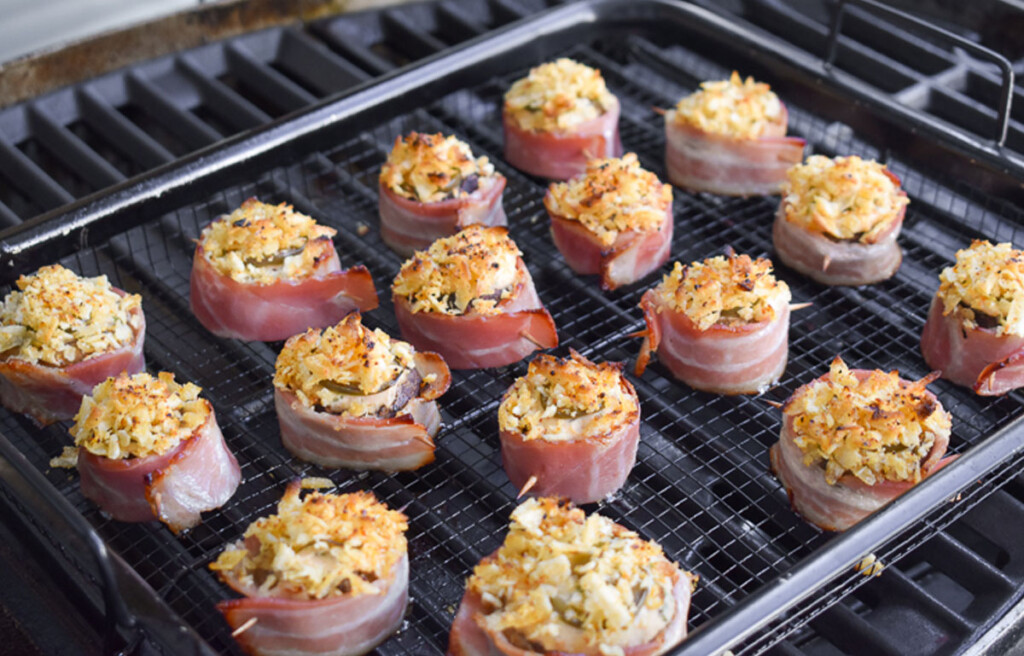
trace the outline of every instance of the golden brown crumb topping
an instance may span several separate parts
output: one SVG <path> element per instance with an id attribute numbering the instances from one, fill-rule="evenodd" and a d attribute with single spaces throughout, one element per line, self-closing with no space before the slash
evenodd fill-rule
<path id="1" fill-rule="evenodd" d="M 837 240 L 854 240 L 864 243 L 873 243 L 889 228 L 909 201 L 896 182 L 886 174 L 886 167 L 872 160 L 864 160 L 857 156 L 830 158 L 814 154 L 804 162 L 789 168 L 782 190 L 786 219 L 809 230 L 815 231 Z"/>
<path id="2" fill-rule="evenodd" d="M 957 251 L 955 266 L 945 268 L 940 275 L 940 284 L 938 295 L 943 304 L 943 314 L 948 315 L 959 310 L 962 321 L 969 327 L 983 326 L 994 330 L 997 335 L 1011 335 L 1024 336 L 1024 252 L 1013 248 L 1009 242 L 993 245 L 987 241 L 975 240 L 968 249 Z"/>
<path id="3" fill-rule="evenodd" d="M 949 435 L 952 417 L 925 388 L 937 376 L 933 375 L 916 382 L 903 381 L 896 370 L 888 373 L 875 369 L 862 379 L 849 369 L 840 357 L 836 357 L 827 375 L 810 383 L 789 399 L 783 408 L 784 416 L 792 418 L 795 444 L 803 451 L 805 466 L 824 463 L 826 482 L 834 485 L 847 471 L 870 486 L 881 480 L 918 482 L 921 478 L 921 463 L 931 451 L 937 435 Z"/>
<path id="4" fill-rule="evenodd" d="M 258 589 L 254 596 L 318 599 L 348 595 L 381 594 L 394 573 L 393 568 L 406 553 L 407 518 L 400 512 L 391 510 L 371 493 L 364 491 L 338 495 L 313 492 L 302 498 L 299 484 L 291 484 L 278 505 L 277 513 L 256 520 L 246 529 L 243 540 L 230 546 L 209 566 L 224 578 L 233 577 L 244 586 Z M 309 487 L 321 487 L 319 480 Z"/>
<path id="5" fill-rule="evenodd" d="M 60 265 L 43 266 L 33 274 L 20 277 L 17 282 L 18 291 L 13 291 L 6 296 L 0 309 L 0 352 L 6 357 L 16 357 L 31 362 L 60 367 L 131 344 L 143 320 L 141 314 L 132 311 L 141 307 L 141 297 L 136 294 L 121 295 L 114 291 L 106 277 L 82 278 Z"/>
<path id="6" fill-rule="evenodd" d="M 663 300 L 663 306 L 685 313 L 701 332 L 717 323 L 731 324 L 752 323 L 774 320 L 792 297 L 787 284 L 773 277 L 771 260 L 763 258 L 753 259 L 746 254 L 730 256 L 717 256 L 685 266 L 676 261 L 672 271 L 665 276 L 656 290 Z"/>
<path id="7" fill-rule="evenodd" d="M 612 245 L 621 231 L 656 231 L 663 225 L 667 211 L 672 202 L 672 186 L 660 182 L 656 175 L 642 168 L 635 153 L 627 153 L 622 158 L 596 159 L 588 162 L 584 174 L 566 182 L 552 183 L 544 200 L 545 207 L 553 214 L 581 223 L 607 246 Z"/>
<path id="8" fill-rule="evenodd" d="M 392 284 L 393 294 L 408 298 L 413 312 L 434 312 L 457 315 L 471 311 L 481 314 L 500 314 L 499 302 L 512 294 L 517 278 L 520 251 L 503 227 L 485 227 L 474 224 L 454 235 L 434 241 L 427 251 L 417 251 L 402 267 Z"/>
<path id="9" fill-rule="evenodd" d="M 395 340 L 379 329 L 369 329 L 362 324 L 360 313 L 352 312 L 336 325 L 322 330 L 311 329 L 288 339 L 277 358 L 274 385 L 280 389 L 292 391 L 306 407 L 331 408 L 343 399 L 377 393 L 395 383 L 403 372 L 413 366 L 415 350 L 405 341 Z M 346 403 L 349 413 L 354 409 Z"/>
<path id="10" fill-rule="evenodd" d="M 675 617 L 674 578 L 683 575 L 676 564 L 666 558 L 660 546 L 596 513 L 587 517 L 582 510 L 552 498 L 528 499 L 513 510 L 509 532 L 495 557 L 478 564 L 468 582 L 468 588 L 481 596 L 485 609 L 483 621 L 493 630 L 535 646 L 533 651 L 590 652 L 596 647 L 605 654 L 617 653 L 617 648 L 642 644 L 654 638 Z"/>
<path id="11" fill-rule="evenodd" d="M 124 373 L 108 379 L 94 387 L 91 396 L 84 396 L 81 407 L 70 430 L 77 446 L 97 455 L 112 459 L 119 459 L 165 454 L 205 423 L 213 408 L 205 399 L 199 398 L 201 388 L 191 383 L 177 384 L 172 373 L 159 372 L 156 378 L 144 372 L 129 376 Z"/>
<path id="12" fill-rule="evenodd" d="M 504 102 L 505 112 L 524 130 L 544 132 L 561 132 L 570 131 L 577 126 L 604 114 L 615 102 L 614 97 L 607 89 L 600 71 L 567 58 L 561 58 L 533 68 L 527 76 L 516 81 L 505 95 Z"/>
<path id="13" fill-rule="evenodd" d="M 426 203 L 455 198 L 466 198 L 479 187 L 493 184 L 494 168 L 487 157 L 474 158 L 469 145 L 453 136 L 446 137 L 442 134 L 422 134 L 413 131 L 407 137 L 397 136 L 393 148 L 381 170 L 380 181 L 394 192 L 407 198 Z"/>
<path id="14" fill-rule="evenodd" d="M 569 358 L 560 359 L 546 354 L 539 355 L 531 361 L 525 376 L 517 378 L 504 396 L 498 412 L 500 430 L 520 433 L 526 440 L 541 439 L 552 441 L 571 440 L 606 434 L 621 427 L 636 417 L 638 406 L 632 388 L 622 375 L 620 365 L 609 363 L 596 364 L 573 350 Z"/>
<path id="15" fill-rule="evenodd" d="M 332 256 L 334 248 L 331 240 L 337 230 L 318 224 L 310 217 L 295 211 L 290 204 L 270 205 L 249 197 L 236 211 L 219 218 L 204 229 L 200 241 L 207 260 L 222 274 L 242 283 L 270 284 L 280 280 L 294 280 L 312 276 L 319 263 Z"/>
<path id="16" fill-rule="evenodd" d="M 739 138 L 751 139 L 764 136 L 766 132 L 772 133 L 783 116 L 783 105 L 768 84 L 757 82 L 750 76 L 743 80 L 735 70 L 729 80 L 703 82 L 699 90 L 680 100 L 675 109 L 674 120 L 681 124 L 691 126 L 704 132 Z"/>

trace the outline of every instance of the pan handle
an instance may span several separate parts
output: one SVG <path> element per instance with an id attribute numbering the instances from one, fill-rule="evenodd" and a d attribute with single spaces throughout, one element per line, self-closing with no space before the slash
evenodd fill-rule
<path id="1" fill-rule="evenodd" d="M 16 497 L 25 505 L 25 510 L 36 515 L 36 521 L 53 522 L 64 525 L 50 527 L 57 531 L 68 531 L 80 540 L 80 547 L 90 552 L 96 565 L 96 574 L 102 595 L 105 619 L 105 638 L 104 653 L 113 654 L 118 647 L 120 629 L 131 635 L 137 627 L 136 618 L 127 608 L 119 590 L 108 550 L 103 540 L 84 518 L 53 486 L 4 435 L 0 433 L 0 480 L 16 493 Z"/>
<path id="2" fill-rule="evenodd" d="M 882 15 L 896 23 L 924 30 L 954 44 L 979 58 L 995 63 L 1002 73 L 1002 82 L 997 112 L 998 116 L 996 133 L 994 139 L 996 146 L 1001 148 L 1004 144 L 1007 136 L 1012 100 L 1012 91 L 1014 83 L 1014 72 L 1012 64 L 1007 58 L 991 49 L 971 41 L 961 36 L 897 9 L 890 7 L 875 0 L 840 0 L 837 5 L 828 37 L 827 48 L 823 63 L 827 71 L 831 69 L 836 58 L 843 19 L 848 5 L 852 4 Z"/>

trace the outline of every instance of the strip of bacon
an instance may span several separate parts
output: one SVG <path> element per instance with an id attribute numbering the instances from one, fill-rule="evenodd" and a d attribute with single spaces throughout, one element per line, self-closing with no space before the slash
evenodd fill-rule
<path id="1" fill-rule="evenodd" d="M 551 232 L 554 243 L 573 270 L 584 275 L 600 273 L 602 289 L 611 290 L 638 281 L 663 265 L 670 255 L 673 232 L 673 212 L 669 204 L 664 221 L 657 230 L 640 232 L 632 231 L 621 232 L 610 248 L 604 246 L 592 232 L 579 222 L 549 213 L 551 220 Z"/>
<path id="2" fill-rule="evenodd" d="M 802 161 L 805 139 L 785 135 L 789 115 L 783 104 L 780 120 L 773 124 L 763 137 L 743 139 L 708 133 L 693 127 L 675 122 L 675 110 L 665 111 L 666 169 L 671 183 L 687 190 L 737 196 L 766 195 L 779 193 L 788 169 Z"/>
<path id="3" fill-rule="evenodd" d="M 220 507 L 233 495 L 240 481 L 241 475 L 237 460 L 227 447 L 211 407 L 209 418 L 193 434 L 167 453 L 139 458 L 111 459 L 93 454 L 80 448 L 78 463 L 82 493 L 118 521 L 139 522 L 160 519 L 176 533 L 197 525 L 201 519 L 200 513 Z"/>
<path id="4" fill-rule="evenodd" d="M 408 557 L 404 556 L 395 564 L 391 576 L 377 582 L 380 593 L 338 596 L 315 600 L 257 596 L 260 591 L 244 587 L 236 581 L 227 580 L 230 586 L 247 598 L 220 601 L 216 606 L 232 628 L 237 629 L 255 618 L 256 622 L 235 637 L 248 654 L 260 656 L 356 656 L 369 652 L 398 629 L 403 619 L 408 600 Z"/>
<path id="5" fill-rule="evenodd" d="M 353 310 L 370 311 L 378 306 L 377 294 L 370 274 L 362 264 L 342 271 L 336 251 L 332 251 L 332 256 L 319 263 L 313 276 L 297 282 L 281 281 L 266 285 L 241 283 L 217 271 L 206 257 L 200 244 L 196 246 L 191 277 L 190 306 L 197 319 L 211 332 L 221 337 L 255 341 L 280 341 L 311 327 L 322 328 L 336 323 Z"/>
<path id="6" fill-rule="evenodd" d="M 958 311 L 944 316 L 942 302 L 936 295 L 932 302 L 922 335 L 921 346 L 925 360 L 931 368 L 942 372 L 942 377 L 959 385 L 970 387 L 979 395 L 988 396 L 1000 395 L 1024 386 L 1024 337 L 1013 335 L 996 335 L 994 330 L 977 326 L 965 327 Z"/>
<path id="7" fill-rule="evenodd" d="M 656 351 L 659 359 L 671 372 L 673 376 L 696 389 L 724 395 L 757 394 L 776 382 L 784 371 L 788 359 L 789 305 L 783 301 L 775 308 L 776 318 L 771 321 L 737 324 L 717 323 L 701 332 L 685 313 L 664 307 L 656 290 L 647 290 L 641 300 L 646 326 L 638 335 L 644 338 L 635 368 L 636 376 L 642 374 L 650 360 L 651 353 Z"/>
<path id="8" fill-rule="evenodd" d="M 137 318 L 139 326 L 128 345 L 63 367 L 54 367 L 30 362 L 11 356 L 0 361 L 0 404 L 13 411 L 29 415 L 44 426 L 54 422 L 72 419 L 80 408 L 83 396 L 91 393 L 94 386 L 110 377 L 122 373 L 134 374 L 145 370 L 144 346 L 145 320 L 142 308 L 135 308 L 130 312 L 133 319 Z M 115 288 L 116 292 L 123 295 L 123 291 Z"/>
<path id="9" fill-rule="evenodd" d="M 623 154 L 618 125 L 620 113 L 620 104 L 616 101 L 599 116 L 579 124 L 572 132 L 564 134 L 524 130 L 504 111 L 503 118 L 505 140 L 504 153 L 506 161 L 516 168 L 529 174 L 554 180 L 566 180 L 585 171 L 587 161 L 597 158 L 619 157 Z"/>
<path id="10" fill-rule="evenodd" d="M 538 656 L 541 652 L 529 651 L 514 645 L 502 634 L 485 629 L 482 618 L 486 609 L 479 595 L 466 589 L 451 629 L 447 656 Z M 626 656 L 660 656 L 675 647 L 687 635 L 687 622 L 692 591 L 690 577 L 677 571 L 673 591 L 675 605 L 673 614 L 667 626 L 652 640 L 644 644 L 634 645 L 624 648 Z M 599 653 L 596 649 L 588 653 L 542 652 L 551 656 L 595 656 Z M 483 560 L 493 559 L 493 554 Z"/>
<path id="11" fill-rule="evenodd" d="M 502 195 L 507 182 L 504 176 L 497 174 L 487 187 L 478 189 L 466 197 L 449 199 L 430 203 L 425 203 L 406 198 L 398 194 L 381 182 L 379 186 L 379 205 L 382 240 L 396 253 L 406 258 L 412 255 L 414 251 L 426 249 L 436 239 L 452 235 L 471 224 L 480 224 L 486 226 L 507 226 L 507 220 L 502 201 Z"/>

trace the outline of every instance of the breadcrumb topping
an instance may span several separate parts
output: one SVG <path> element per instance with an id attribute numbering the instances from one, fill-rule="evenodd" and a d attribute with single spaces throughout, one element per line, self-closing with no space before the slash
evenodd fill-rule
<path id="1" fill-rule="evenodd" d="M 20 277 L 16 283 L 18 290 L 10 292 L 5 298 L 0 313 L 0 352 L 5 357 L 15 357 L 31 362 L 60 367 L 120 348 L 131 343 L 143 320 L 141 314 L 132 311 L 141 307 L 141 296 L 134 294 L 119 295 L 104 276 L 81 278 L 72 271 L 56 264 L 43 267 L 33 274 Z"/>
<path id="2" fill-rule="evenodd" d="M 752 76 L 743 80 L 735 70 L 728 80 L 702 82 L 700 89 L 679 101 L 675 109 L 674 120 L 681 124 L 691 126 L 704 132 L 737 138 L 750 139 L 766 136 L 780 136 L 784 134 L 785 124 L 779 132 L 779 123 L 783 118 L 783 107 L 779 99 L 766 83 L 756 82 Z"/>
<path id="3" fill-rule="evenodd" d="M 517 378 L 504 396 L 498 412 L 500 430 L 519 432 L 526 440 L 543 439 L 554 441 L 570 440 L 606 434 L 631 421 L 639 410 L 631 386 L 622 375 L 620 365 L 607 362 L 596 364 L 573 350 L 570 357 L 562 359 L 546 354 L 539 355 L 531 361 L 525 376 Z"/>
<path id="4" fill-rule="evenodd" d="M 672 202 L 672 187 L 659 181 L 656 175 L 642 168 L 635 153 L 627 153 L 621 158 L 597 159 L 588 162 L 584 174 L 566 182 L 552 183 L 544 200 L 545 206 L 552 214 L 580 222 L 606 246 L 612 245 L 621 231 L 648 232 L 658 230 L 664 223 L 667 210 Z"/>
<path id="5" fill-rule="evenodd" d="M 402 373 L 414 365 L 414 348 L 406 342 L 393 339 L 380 329 L 369 329 L 362 324 L 360 313 L 352 312 L 336 325 L 322 330 L 310 329 L 287 340 L 276 361 L 274 384 L 277 388 L 292 391 L 306 407 L 330 408 L 346 397 L 374 394 L 394 384 Z"/>
<path id="6" fill-rule="evenodd" d="M 994 245 L 987 241 L 975 240 L 968 249 L 957 251 L 955 266 L 945 268 L 940 275 L 939 297 L 943 303 L 943 315 L 949 315 L 959 310 L 961 319 L 968 328 L 980 326 L 994 330 L 995 334 L 1024 336 L 1024 251 L 1014 249 L 1011 243 L 1002 243 Z"/>
<path id="7" fill-rule="evenodd" d="M 242 283 L 270 284 L 280 280 L 296 280 L 311 276 L 319 263 L 333 255 L 334 246 L 331 240 L 337 230 L 317 224 L 311 217 L 295 211 L 290 204 L 271 205 L 250 197 L 231 214 L 220 217 L 203 230 L 200 241 L 207 260 L 222 274 Z"/>
<path id="8" fill-rule="evenodd" d="M 704 331 L 717 323 L 732 324 L 755 323 L 774 320 L 783 306 L 791 301 L 791 293 L 787 284 L 773 276 L 771 261 L 765 258 L 752 259 L 746 254 L 718 256 L 685 266 L 676 261 L 671 272 L 665 276 L 656 290 L 663 300 L 663 305 L 686 314 L 699 330 Z"/>
<path id="9" fill-rule="evenodd" d="M 408 298 L 413 312 L 432 312 L 459 315 L 472 311 L 479 314 L 496 314 L 501 312 L 498 303 L 512 294 L 517 277 L 520 252 L 504 227 L 485 227 L 475 224 L 451 236 L 435 240 L 427 251 L 417 251 L 402 267 L 392 284 L 393 294 Z"/>
<path id="10" fill-rule="evenodd" d="M 809 230 L 815 231 L 836 240 L 854 240 L 864 243 L 874 243 L 892 224 L 909 201 L 896 182 L 887 175 L 885 166 L 873 160 L 864 160 L 857 156 L 829 158 L 821 155 L 812 155 L 805 162 L 789 168 L 782 190 L 786 219 Z"/>
<path id="11" fill-rule="evenodd" d="M 824 463 L 826 482 L 834 485 L 847 471 L 868 485 L 884 480 L 917 482 L 921 480 L 921 463 L 930 453 L 938 435 L 949 435 L 952 417 L 926 389 L 926 385 L 936 378 L 937 373 L 915 382 L 902 380 L 897 371 L 886 373 L 877 369 L 861 380 L 837 355 L 831 365 L 829 373 L 807 385 L 787 401 L 783 409 L 784 415 L 793 419 L 794 441 L 803 452 L 805 466 Z"/>
<path id="12" fill-rule="evenodd" d="M 603 653 L 616 653 L 616 649 L 650 642 L 673 618 L 675 612 L 674 577 L 681 574 L 677 565 L 666 558 L 660 546 L 598 514 L 587 515 L 581 510 L 551 497 L 526 500 L 513 511 L 508 535 L 495 557 L 478 564 L 468 582 L 469 589 L 481 595 L 485 609 L 483 620 L 493 631 L 503 631 L 513 644 L 541 652 L 591 652 L 595 647 Z"/>
<path id="13" fill-rule="evenodd" d="M 568 58 L 561 58 L 531 69 L 527 76 L 516 81 L 506 93 L 504 99 L 504 111 L 516 122 L 521 129 L 540 132 L 566 132 L 585 122 L 601 116 L 615 103 L 614 97 L 608 90 L 600 71 Z"/>
<path id="14" fill-rule="evenodd" d="M 286 597 L 312 600 L 349 595 L 381 594 L 393 573 L 393 568 L 406 553 L 407 518 L 401 512 L 390 510 L 369 492 L 363 491 L 338 495 L 313 492 L 301 499 L 299 484 L 291 484 L 278 505 L 277 513 L 256 520 L 246 529 L 243 540 L 228 546 L 209 567 L 225 579 L 234 578 L 244 586 L 256 588 L 255 596 Z"/>
<path id="15" fill-rule="evenodd" d="M 70 432 L 77 446 L 97 455 L 112 459 L 138 458 L 167 453 L 203 425 L 213 410 L 210 402 L 198 397 L 202 389 L 192 383 L 178 384 L 172 373 L 159 372 L 156 378 L 145 372 L 129 376 L 125 373 L 110 378 L 94 387 L 91 396 L 85 396 Z"/>
<path id="16" fill-rule="evenodd" d="M 413 132 L 405 137 L 397 136 L 393 148 L 381 170 L 380 181 L 394 192 L 407 198 L 426 203 L 455 198 L 464 198 L 476 191 L 479 186 L 493 184 L 494 168 L 487 157 L 474 158 L 470 146 L 454 136 L 445 137 L 442 133 L 424 134 Z"/>

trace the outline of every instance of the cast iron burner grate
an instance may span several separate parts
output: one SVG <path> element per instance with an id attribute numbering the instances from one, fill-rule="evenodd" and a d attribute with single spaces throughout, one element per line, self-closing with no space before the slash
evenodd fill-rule
<path id="1" fill-rule="evenodd" d="M 2 430 L 174 610 L 219 652 L 239 653 L 213 604 L 230 594 L 207 570 L 207 564 L 255 518 L 272 511 L 289 479 L 326 472 L 292 459 L 280 445 L 270 383 L 279 344 L 249 344 L 211 337 L 190 315 L 187 299 L 193 240 L 205 224 L 253 194 L 268 202 L 287 202 L 340 230 L 337 242 L 345 265 L 362 262 L 372 270 L 383 304 L 364 320 L 397 336 L 387 289 L 401 262 L 378 239 L 376 175 L 395 135 L 411 130 L 453 132 L 492 160 L 510 182 L 504 197 L 512 231 L 562 336 L 561 355 L 571 347 L 592 358 L 633 362 L 639 343 L 627 335 L 643 326 L 636 302 L 657 277 L 611 295 L 598 292 L 594 279 L 573 275 L 551 244 L 541 201 L 545 185 L 506 166 L 501 157 L 500 95 L 525 68 L 453 94 L 281 166 L 63 260 L 85 276 L 104 273 L 125 290 L 142 293 L 149 327 L 145 349 L 150 370 L 169 370 L 202 386 L 216 408 L 226 439 L 242 463 L 243 483 L 234 499 L 178 539 L 161 526 L 120 524 L 104 518 L 79 492 L 76 474 L 46 468 L 68 439 L 64 425 L 37 431 L 23 418 L 3 413 Z M 793 288 L 794 300 L 814 303 L 793 318 L 789 367 L 781 384 L 762 397 L 724 398 L 693 392 L 655 365 L 636 383 L 644 418 L 638 463 L 624 489 L 596 509 L 661 543 L 669 555 L 702 577 L 692 605 L 691 627 L 698 627 L 774 579 L 831 539 L 792 514 L 785 493 L 767 470 L 767 448 L 778 438 L 779 412 L 768 405 L 822 372 L 837 352 L 855 367 L 898 369 L 909 378 L 927 374 L 917 343 L 939 270 L 973 237 L 1019 240 L 1020 210 L 955 183 L 927 176 L 797 103 L 790 103 L 792 132 L 808 139 L 812 152 L 881 158 L 901 177 L 912 199 L 901 241 L 906 260 L 897 277 L 879 286 L 825 289 L 782 267 L 778 273 Z M 955 653 L 1022 591 L 1019 540 L 989 530 L 1003 511 L 1020 517 L 1024 486 L 1018 481 L 941 534 L 934 534 L 1018 470 L 1014 463 L 878 553 L 887 564 L 922 545 L 872 584 L 853 574 L 836 582 L 833 589 L 753 638 L 736 653 L 757 652 L 801 631 L 778 648 L 783 653 L 911 653 L 899 631 L 886 631 L 886 611 L 899 599 L 925 620 L 913 646 L 923 653 Z M 435 463 L 418 472 L 400 474 L 328 472 L 341 491 L 369 488 L 393 507 L 405 507 L 410 518 L 411 604 L 405 628 L 378 649 L 383 654 L 441 653 L 469 569 L 500 543 L 516 493 L 504 476 L 497 447 L 496 408 L 502 393 L 526 367 L 524 363 L 491 371 L 459 372 L 442 404 L 445 425 Z M 664 177 L 661 126 L 650 107 L 669 105 L 704 79 L 724 77 L 730 71 L 703 53 L 630 35 L 613 47 L 576 46 L 565 53 L 602 69 L 612 91 L 623 101 L 622 136 L 627 150 L 637 151 L 644 166 Z M 673 260 L 691 261 L 719 253 L 728 245 L 752 255 L 771 255 L 770 225 L 775 199 L 733 199 L 676 192 Z M 933 386 L 954 419 L 953 451 L 960 451 L 1022 414 L 1020 393 L 988 401 L 941 381 Z M 956 589 L 957 606 L 932 595 L 940 589 Z"/>

